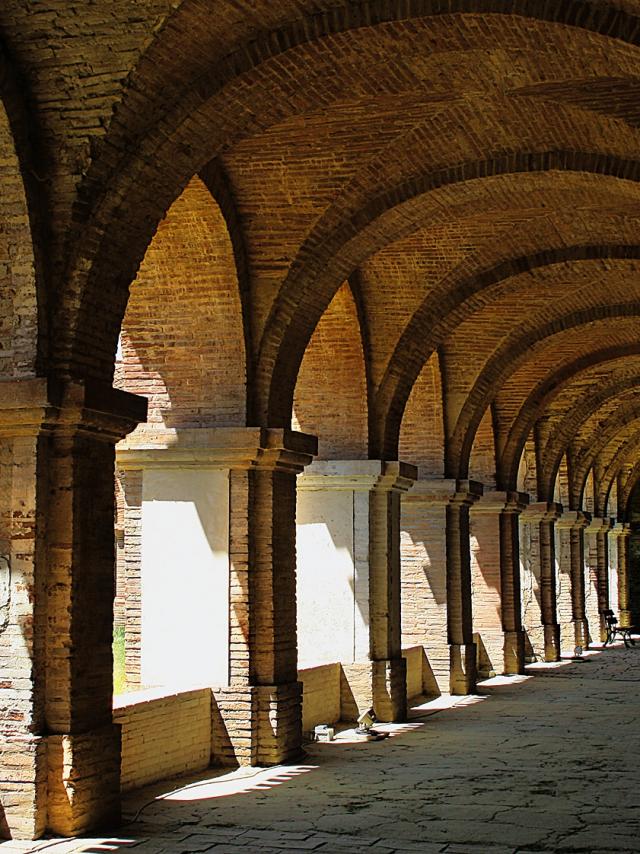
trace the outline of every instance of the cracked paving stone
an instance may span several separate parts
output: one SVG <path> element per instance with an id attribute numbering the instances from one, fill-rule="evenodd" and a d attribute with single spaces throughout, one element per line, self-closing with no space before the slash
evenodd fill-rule
<path id="1" fill-rule="evenodd" d="M 154 801 L 136 821 L 111 830 L 111 837 L 47 842 L 46 854 L 88 854 L 110 839 L 135 839 L 135 854 L 198 854 L 209 851 L 280 854 L 284 851 L 359 852 L 443 854 L 537 854 L 548 852 L 615 854 L 640 851 L 640 791 L 635 784 L 640 758 L 640 718 L 637 701 L 640 673 L 638 648 L 627 650 L 623 647 L 596 653 L 588 666 L 529 671 L 529 680 L 485 689 L 491 696 L 483 702 L 457 706 L 431 716 L 419 730 L 405 731 L 384 742 L 367 745 L 315 745 L 308 762 L 319 767 L 272 787 L 192 802 Z M 130 817 L 160 791 L 158 786 L 125 798 L 125 811 Z M 38 849 L 0 842 L 0 854 L 25 854 Z"/>

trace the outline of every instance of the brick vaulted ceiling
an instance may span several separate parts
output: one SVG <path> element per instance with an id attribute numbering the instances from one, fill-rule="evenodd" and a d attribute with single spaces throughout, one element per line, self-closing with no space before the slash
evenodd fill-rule
<path id="1" fill-rule="evenodd" d="M 37 0 L 4 0 L 0 7 L 2 94 L 24 178 L 34 240 L 49 263 L 37 282 L 46 362 L 54 372 L 109 378 L 128 291 L 159 223 L 196 174 L 217 198 L 230 232 L 242 302 L 248 385 L 246 405 L 249 423 L 288 424 L 299 366 L 312 334 L 339 289 L 349 282 L 358 311 L 350 310 L 364 342 L 370 456 L 396 454 L 403 413 L 416 379 L 435 350 L 441 358 L 445 474 L 464 477 L 477 426 L 491 406 L 501 482 L 514 487 L 521 447 L 534 427 L 542 438 L 542 489 L 550 493 L 560 460 L 568 451 L 581 474 L 596 466 L 610 478 L 633 475 L 640 456 L 640 407 L 635 404 L 640 373 L 640 8 L 639 0 L 547 2 L 536 0 L 181 0 Z"/>

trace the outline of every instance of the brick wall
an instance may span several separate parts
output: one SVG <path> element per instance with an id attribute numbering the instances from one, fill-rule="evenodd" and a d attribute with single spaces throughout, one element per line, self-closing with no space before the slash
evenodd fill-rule
<path id="1" fill-rule="evenodd" d="M 173 204 L 152 240 L 131 290 L 122 329 L 122 361 L 116 373 L 115 383 L 118 387 L 149 398 L 148 423 L 138 429 L 147 431 L 154 426 L 184 427 L 241 425 L 245 422 L 246 400 L 246 373 L 241 305 L 233 251 L 225 221 L 217 204 L 201 180 L 195 177 Z M 194 340 L 198 342 L 197 359 L 193 351 Z"/>
<path id="2" fill-rule="evenodd" d="M 410 699 L 422 694 L 424 689 L 423 680 L 423 671 L 425 654 L 422 645 L 403 649 L 402 654 L 406 661 L 407 698 Z"/>
<path id="3" fill-rule="evenodd" d="M 292 427 L 319 437 L 319 459 L 363 459 L 367 457 L 367 400 L 364 357 L 359 325 L 354 298 L 348 285 L 344 284 L 338 291 L 320 320 L 305 352 L 295 388 Z"/>
<path id="4" fill-rule="evenodd" d="M 304 733 L 311 732 L 316 725 L 324 723 L 334 723 L 341 718 L 340 697 L 340 679 L 341 665 L 336 663 L 303 669 L 298 672 L 298 679 L 303 685 L 302 708 L 302 728 Z"/>
<path id="5" fill-rule="evenodd" d="M 152 782 L 189 772 L 201 770 L 209 766 L 211 757 L 211 689 L 202 689 L 177 694 L 130 702 L 131 695 L 125 695 L 114 702 L 113 721 L 122 727 L 122 746 L 121 787 L 123 791 L 137 788 Z"/>
<path id="6" fill-rule="evenodd" d="M 444 472 L 444 428 L 441 378 L 438 354 L 434 352 L 424 366 L 414 386 L 406 406 L 400 432 L 399 459 L 418 466 L 420 476 L 442 476 Z"/>

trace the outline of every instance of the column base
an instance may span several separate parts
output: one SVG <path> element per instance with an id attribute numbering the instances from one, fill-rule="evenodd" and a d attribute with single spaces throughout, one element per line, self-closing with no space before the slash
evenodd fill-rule
<path id="1" fill-rule="evenodd" d="M 525 632 L 521 629 L 519 630 L 504 632 L 504 673 L 510 675 L 523 674 L 525 663 Z"/>
<path id="2" fill-rule="evenodd" d="M 40 837 L 46 831 L 47 769 L 47 745 L 45 737 L 25 734 L 3 736 L 0 740 L 0 764 L 2 768 L 2 780 L 0 784 L 0 839 L 19 839 L 34 840 Z"/>
<path id="3" fill-rule="evenodd" d="M 356 720 L 360 714 L 370 708 L 374 709 L 377 719 L 384 722 L 401 722 L 407 719 L 406 661 L 403 657 L 391 659 L 356 663 L 342 665 L 341 690 L 341 719 L 346 720 Z"/>
<path id="4" fill-rule="evenodd" d="M 476 689 L 477 677 L 477 667 L 476 662 L 477 651 L 475 642 L 465 644 L 450 644 L 450 693 L 454 695 L 464 695 L 474 693 Z"/>
<path id="5" fill-rule="evenodd" d="M 242 766 L 270 766 L 298 760 L 302 753 L 302 683 L 296 682 L 276 685 L 260 686 L 232 686 L 212 689 L 212 760 L 217 764 L 233 767 Z"/>
<path id="6" fill-rule="evenodd" d="M 580 646 L 584 649 L 588 649 L 589 639 L 589 629 L 587 619 L 579 619 L 577 620 L 573 620 L 574 628 L 574 638 L 576 646 Z"/>
<path id="7" fill-rule="evenodd" d="M 115 725 L 108 725 L 97 730 L 76 734 L 55 734 L 47 736 L 48 770 L 48 812 L 47 827 L 52 833 L 67 837 L 74 836 L 108 825 L 112 827 L 120 822 L 120 763 L 121 751 L 120 728 Z"/>
<path id="8" fill-rule="evenodd" d="M 545 662 L 555 662 L 560 661 L 560 627 L 558 623 L 544 624 L 544 658 Z"/>
<path id="9" fill-rule="evenodd" d="M 629 627 L 633 626 L 633 621 L 632 612 L 627 609 L 620 609 L 618 615 L 619 625 L 622 627 Z"/>

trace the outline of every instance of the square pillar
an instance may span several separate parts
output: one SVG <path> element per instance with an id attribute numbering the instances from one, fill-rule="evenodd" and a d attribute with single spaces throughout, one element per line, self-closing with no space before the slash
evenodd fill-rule
<path id="1" fill-rule="evenodd" d="M 470 543 L 470 509 L 482 493 L 482 485 L 473 481 L 458 481 L 455 493 L 446 508 L 447 534 L 447 628 L 450 656 L 450 694 L 470 694 L 475 690 L 477 679 L 477 652 L 473 637 Z"/>
<path id="2" fill-rule="evenodd" d="M 419 646 L 423 649 L 426 673 L 423 678 L 425 693 L 449 693 L 451 675 L 448 633 L 447 576 L 447 548 L 446 509 L 457 490 L 457 481 L 450 479 L 420 479 L 415 482 L 410 490 L 402 496 L 401 555 L 402 637 L 403 647 Z"/>
<path id="3" fill-rule="evenodd" d="M 529 505 L 521 514 L 521 576 L 523 603 L 523 622 L 529 649 L 527 657 L 553 662 L 560 659 L 560 630 L 557 618 L 556 601 L 556 580 L 554 523 L 562 511 L 562 505 L 552 502 L 542 502 Z"/>
<path id="4" fill-rule="evenodd" d="M 177 500 L 195 502 L 206 541 L 198 543 L 199 556 L 211 573 L 224 563 L 217 597 L 210 590 L 208 602 L 196 604 L 213 610 L 219 597 L 224 608 L 224 639 L 206 651 L 205 664 L 212 666 L 200 677 L 206 681 L 212 668 L 224 667 L 220 683 L 213 685 L 212 760 L 222 764 L 274 765 L 297 758 L 301 751 L 301 687 L 297 679 L 295 535 L 296 477 L 317 450 L 316 438 L 284 429 L 238 428 L 230 427 L 172 431 L 150 438 L 136 437 L 118 447 L 118 465 L 123 471 L 153 472 L 152 486 L 170 499 L 173 473 Z M 165 532 L 160 524 L 146 538 L 143 517 L 142 550 L 143 573 L 145 545 L 156 556 Z"/>
<path id="5" fill-rule="evenodd" d="M 340 662 L 342 666 L 341 712 L 343 719 L 353 719 L 372 705 L 380 720 L 403 720 L 406 716 L 406 665 L 402 655 L 400 629 L 400 497 L 410 486 L 416 475 L 414 467 L 403 463 L 373 460 L 339 461 L 315 461 L 298 479 L 298 608 L 302 666 Z"/>
<path id="6" fill-rule="evenodd" d="M 5 824 L 4 833 L 13 837 L 36 838 L 46 830 L 70 837 L 119 819 L 120 730 L 112 724 L 112 643 L 115 555 L 114 551 L 114 444 L 146 416 L 146 401 L 103 384 L 74 382 L 63 386 L 38 379 L 2 383 L 0 418 L 2 509 L 0 572 L 0 653 L 5 661 L 1 688 L 0 741 L 3 769 L 0 798 Z"/>
<path id="7" fill-rule="evenodd" d="M 471 563 L 474 637 L 478 646 L 478 669 L 485 677 L 495 673 L 522 673 L 524 669 L 524 633 L 522 628 L 520 586 L 518 516 L 528 504 L 528 497 L 525 493 L 488 491 L 471 508 Z"/>
<path id="8" fill-rule="evenodd" d="M 589 627 L 590 642 L 604 642 L 607 636 L 605 619 L 602 612 L 609 607 L 608 558 L 607 553 L 607 533 L 612 524 L 610 518 L 600 517 L 593 517 L 585 530 L 585 558 L 586 566 L 585 609 Z"/>
<path id="9" fill-rule="evenodd" d="M 611 529 L 612 548 L 615 552 L 617 583 L 617 598 L 611 600 L 612 610 L 616 610 L 620 626 L 632 626 L 632 620 L 629 599 L 629 541 L 631 530 L 629 524 L 617 522 Z"/>
<path id="10" fill-rule="evenodd" d="M 589 523 L 583 512 L 564 510 L 555 523 L 555 556 L 556 570 L 557 612 L 560 629 L 561 647 L 572 653 L 576 645 L 586 648 L 589 642 L 584 614 L 585 601 L 584 580 L 584 555 L 583 528 Z"/>
<path id="11" fill-rule="evenodd" d="M 572 652 L 576 645 L 586 649 L 589 641 L 588 624 L 585 611 L 585 569 L 584 528 L 589 524 L 590 516 L 580 511 L 572 511 L 564 510 L 556 522 L 556 560 L 558 572 L 559 608 L 561 635 L 561 644 Z"/>

